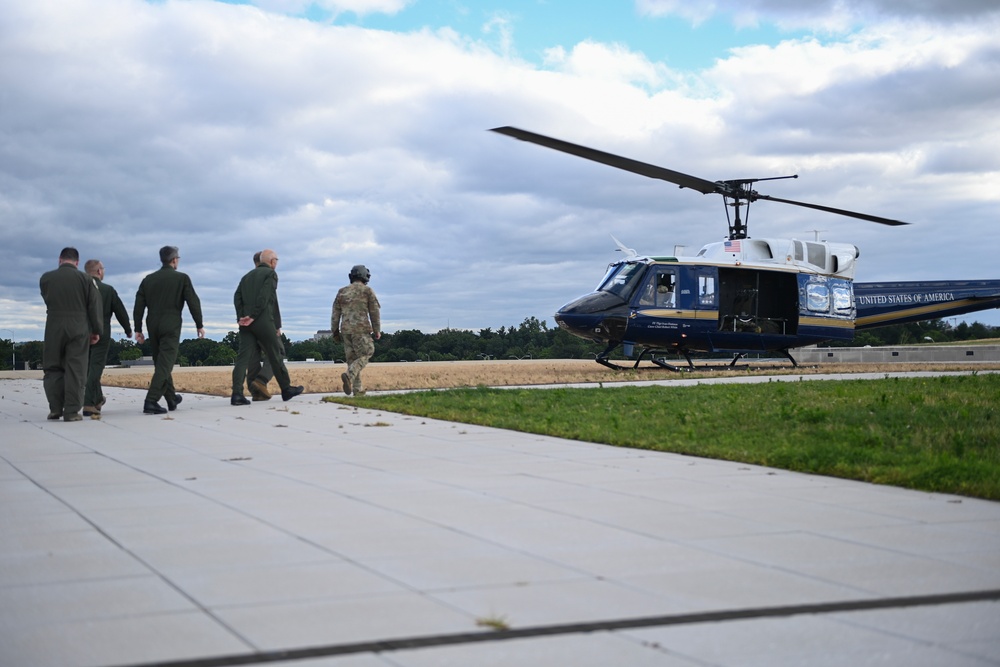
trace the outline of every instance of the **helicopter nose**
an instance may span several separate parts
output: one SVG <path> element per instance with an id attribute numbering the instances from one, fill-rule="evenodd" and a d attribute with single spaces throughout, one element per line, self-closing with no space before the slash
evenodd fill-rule
<path id="1" fill-rule="evenodd" d="M 603 317 L 598 314 L 590 314 L 568 313 L 561 310 L 553 317 L 558 325 L 573 335 L 591 340 L 601 340 L 601 324 Z"/>
<path id="2" fill-rule="evenodd" d="M 605 292 L 595 292 L 570 302 L 559 309 L 554 317 L 557 324 L 568 332 L 579 337 L 598 342 L 608 342 L 612 340 L 621 340 L 627 320 L 628 309 L 625 301 L 615 295 Z"/>

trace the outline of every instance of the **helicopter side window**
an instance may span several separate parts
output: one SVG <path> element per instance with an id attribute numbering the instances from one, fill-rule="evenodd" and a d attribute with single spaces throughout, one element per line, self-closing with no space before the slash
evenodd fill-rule
<path id="1" fill-rule="evenodd" d="M 817 312 L 829 312 L 830 308 L 830 289 L 826 284 L 818 283 L 809 283 L 807 286 L 807 305 L 809 310 Z"/>
<path id="2" fill-rule="evenodd" d="M 656 281 L 656 303 L 657 307 L 666 308 L 673 308 L 675 305 L 676 283 L 674 271 L 658 273 Z"/>
<path id="3" fill-rule="evenodd" d="M 676 276 L 674 271 L 661 269 L 652 273 L 645 285 L 639 300 L 639 305 L 652 306 L 659 308 L 675 308 Z"/>
<path id="4" fill-rule="evenodd" d="M 702 275 L 697 278 L 699 283 L 698 290 L 698 301 L 700 306 L 713 306 L 716 302 L 716 284 L 715 277 L 711 275 Z"/>
<path id="5" fill-rule="evenodd" d="M 825 269 L 827 264 L 826 257 L 826 248 L 823 244 L 806 242 L 805 244 L 808 255 L 808 262 L 815 266 Z"/>
<path id="6" fill-rule="evenodd" d="M 843 314 L 849 313 L 853 307 L 853 302 L 851 290 L 847 285 L 839 284 L 834 284 L 832 287 L 834 308 L 838 313 Z"/>

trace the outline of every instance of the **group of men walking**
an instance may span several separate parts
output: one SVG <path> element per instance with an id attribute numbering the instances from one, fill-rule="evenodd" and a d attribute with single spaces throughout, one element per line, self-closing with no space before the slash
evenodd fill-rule
<path id="1" fill-rule="evenodd" d="M 60 253 L 58 268 L 42 275 L 39 283 L 47 314 L 43 352 L 44 387 L 49 406 L 48 420 L 82 421 L 83 416 L 99 417 L 106 400 L 100 386 L 110 344 L 111 316 L 115 316 L 129 338 L 133 335 L 128 313 L 116 290 L 104 281 L 104 266 L 100 260 L 87 260 L 84 273 L 79 270 L 79 252 L 69 246 Z M 292 385 L 283 357 L 280 310 L 277 297 L 277 254 L 268 248 L 254 255 L 254 268 L 243 276 L 233 296 L 239 333 L 239 350 L 233 371 L 231 405 L 250 405 L 242 390 L 245 382 L 254 401 L 271 399 L 267 386 L 272 376 L 278 383 L 285 402 L 305 391 L 302 385 Z M 200 300 L 188 275 L 177 270 L 180 259 L 178 247 L 166 246 L 160 249 L 161 268 L 143 278 L 137 290 L 133 315 L 135 340 L 141 345 L 149 340 L 155 368 L 143 403 L 144 414 L 162 414 L 176 409 L 183 399 L 174 388 L 172 370 L 178 357 L 183 311 L 186 303 L 200 339 L 205 336 Z M 369 285 L 370 271 L 360 264 L 350 270 L 350 285 L 340 290 L 334 302 L 331 324 L 336 341 L 343 340 L 349 370 L 341 376 L 345 393 L 364 394 L 360 373 L 375 350 L 371 337 L 380 338 L 380 305 Z M 166 409 L 158 403 L 163 397 Z"/>

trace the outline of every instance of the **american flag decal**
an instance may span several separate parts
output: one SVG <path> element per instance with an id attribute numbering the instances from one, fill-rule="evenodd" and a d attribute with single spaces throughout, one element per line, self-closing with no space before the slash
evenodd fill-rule
<path id="1" fill-rule="evenodd" d="M 741 252 L 741 240 L 735 240 L 733 241 L 726 241 L 724 244 L 724 248 L 725 252 L 737 253 Z"/>

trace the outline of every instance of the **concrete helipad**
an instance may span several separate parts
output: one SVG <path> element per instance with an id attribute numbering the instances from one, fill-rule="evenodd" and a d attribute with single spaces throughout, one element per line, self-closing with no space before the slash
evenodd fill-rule
<path id="1" fill-rule="evenodd" d="M 1000 503 L 912 491 L 676 455 L 638 451 L 323 404 L 317 394 L 235 408 L 224 398 L 187 395 L 177 411 L 161 417 L 141 415 L 142 391 L 110 388 L 102 420 L 48 422 L 40 380 L 0 380 L 0 664 L 8 667 L 151 665 L 209 666 L 270 663 L 298 667 L 584 665 L 768 666 L 835 665 L 1000 665 Z"/>

